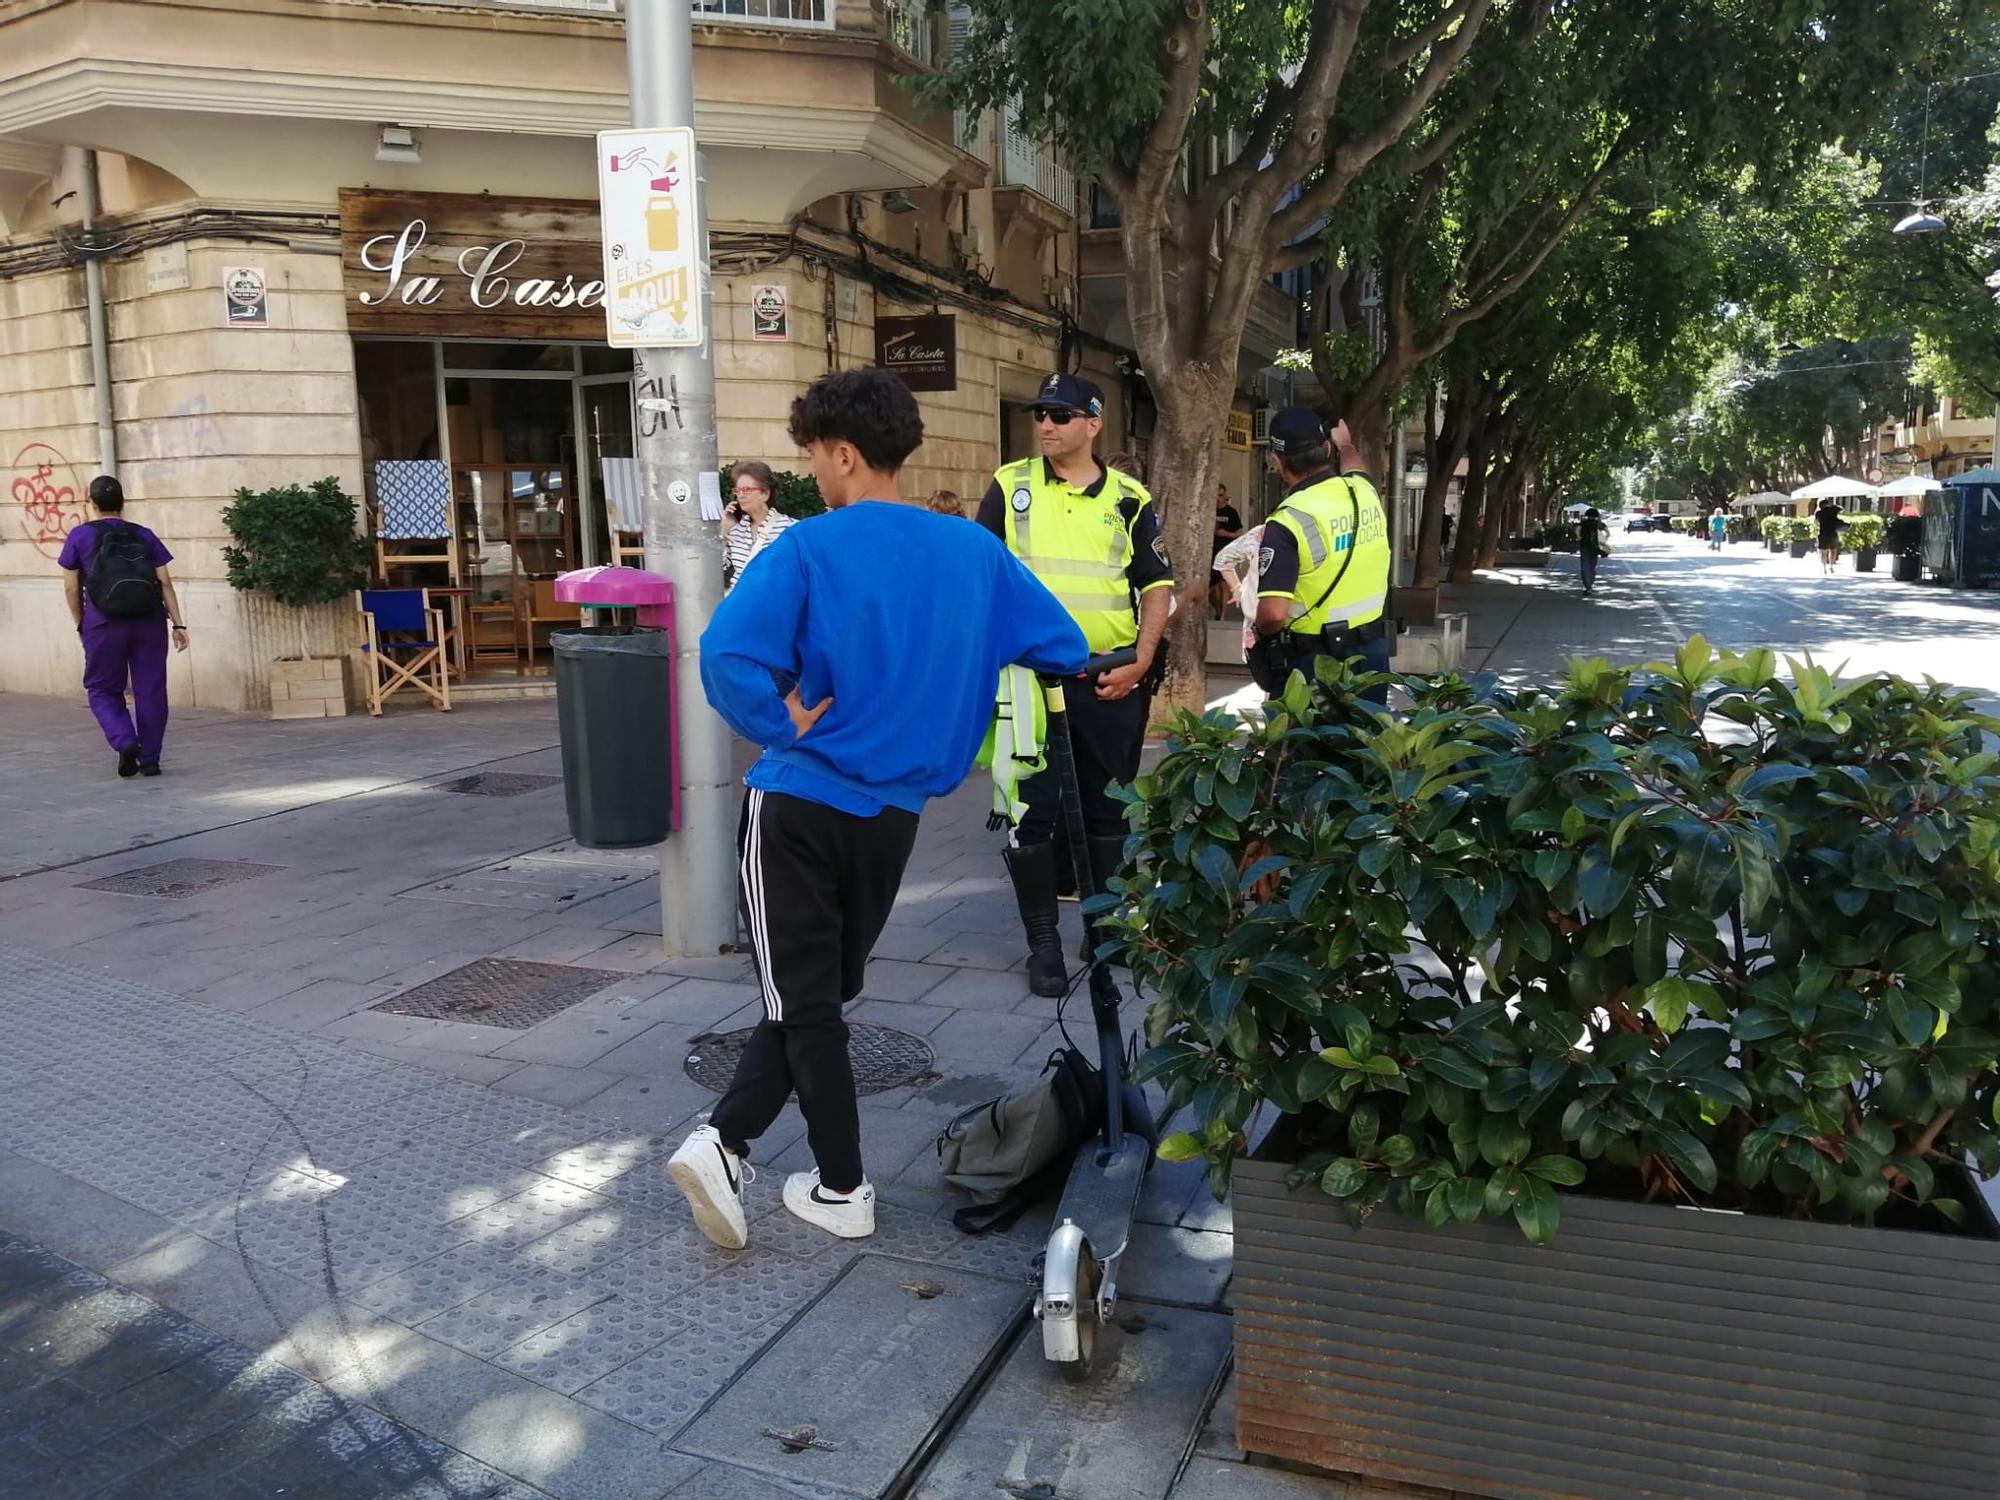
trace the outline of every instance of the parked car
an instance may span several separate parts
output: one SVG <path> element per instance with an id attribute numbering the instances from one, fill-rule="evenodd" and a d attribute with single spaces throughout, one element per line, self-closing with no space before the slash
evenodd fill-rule
<path id="1" fill-rule="evenodd" d="M 1638 532 L 1642 533 L 1651 531 L 1653 527 L 1652 517 L 1643 516 L 1634 516 L 1628 518 L 1624 528 L 1627 533 Z"/>

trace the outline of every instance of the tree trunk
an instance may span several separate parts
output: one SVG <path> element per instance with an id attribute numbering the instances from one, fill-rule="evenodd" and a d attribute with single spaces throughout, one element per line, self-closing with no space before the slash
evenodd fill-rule
<path id="1" fill-rule="evenodd" d="M 1202 711 L 1206 703 L 1207 628 L 1210 612 L 1206 586 L 1213 539 L 1213 490 L 1218 451 L 1227 416 L 1229 389 L 1215 395 L 1199 380 L 1187 380 L 1174 401 L 1163 403 L 1148 457 L 1149 488 L 1159 506 L 1166 545 L 1173 561 L 1179 605 L 1167 628 L 1166 643 L 1167 671 L 1157 707 Z M 1180 422 L 1169 419 L 1171 408 L 1184 414 Z"/>
<path id="2" fill-rule="evenodd" d="M 1471 581 L 1487 514 L 1490 509 L 1488 502 L 1489 462 L 1488 447 L 1491 440 L 1491 423 L 1481 420 L 1469 448 L 1466 479 L 1462 494 L 1458 524 L 1453 536 L 1453 552 L 1448 579 L 1455 584 Z"/>
<path id="3" fill-rule="evenodd" d="M 1451 481 L 1460 458 L 1464 456 L 1469 433 L 1469 405 L 1457 389 L 1446 393 L 1444 416 L 1427 457 L 1427 476 L 1419 548 L 1414 567 L 1413 587 L 1423 588 L 1435 587 L 1440 580 L 1443 527 Z"/>

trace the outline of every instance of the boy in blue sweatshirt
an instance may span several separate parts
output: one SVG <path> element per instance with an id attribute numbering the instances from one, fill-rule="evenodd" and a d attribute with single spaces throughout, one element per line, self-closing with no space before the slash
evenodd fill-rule
<path id="1" fill-rule="evenodd" d="M 706 1236 L 727 1249 L 748 1243 L 742 1196 L 748 1151 L 796 1092 L 818 1170 L 789 1177 L 783 1200 L 793 1214 L 842 1238 L 874 1232 L 874 1192 L 865 1176 L 843 1005 L 860 993 L 867 959 L 892 909 L 926 800 L 952 791 L 970 770 L 992 716 L 1000 671 L 1016 662 L 1043 673 L 1079 674 L 1088 656 L 1084 636 L 1054 596 L 988 532 L 902 498 L 897 475 L 924 435 L 919 410 L 906 386 L 886 370 L 828 374 L 793 403 L 790 436 L 808 452 L 828 513 L 777 537 L 716 610 L 700 644 L 704 693 L 726 722 L 765 752 L 752 768 L 739 833 L 740 893 L 766 1006 L 725 1096 L 667 1166 Z"/>

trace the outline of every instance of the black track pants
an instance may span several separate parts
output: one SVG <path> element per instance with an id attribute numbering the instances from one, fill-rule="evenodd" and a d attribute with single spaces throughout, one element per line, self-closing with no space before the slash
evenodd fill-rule
<path id="1" fill-rule="evenodd" d="M 830 1192 L 849 1192 L 864 1179 L 857 1103 L 842 1007 L 861 992 L 867 959 L 893 907 L 918 828 L 917 815 L 892 807 L 873 817 L 859 817 L 800 799 L 752 789 L 746 799 L 739 831 L 739 893 L 763 991 L 765 1015 L 753 1032 L 728 1092 L 710 1116 L 726 1147 L 741 1154 L 766 1131 L 796 1091 L 822 1181 Z"/>

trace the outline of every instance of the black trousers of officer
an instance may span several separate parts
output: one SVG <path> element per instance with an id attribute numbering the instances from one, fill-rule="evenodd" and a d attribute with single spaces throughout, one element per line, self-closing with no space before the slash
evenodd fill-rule
<path id="1" fill-rule="evenodd" d="M 1086 831 L 1092 837 L 1122 837 L 1129 831 L 1125 808 L 1108 794 L 1111 784 L 1129 785 L 1138 775 L 1152 695 L 1142 687 L 1119 700 L 1100 699 L 1089 681 L 1073 679 L 1065 683 L 1066 717 L 1075 757 Z M 1060 788 L 1052 767 L 1026 780 L 1019 797 L 1027 808 L 1016 830 L 1016 842 L 1024 846 L 1053 840 L 1062 824 Z"/>

